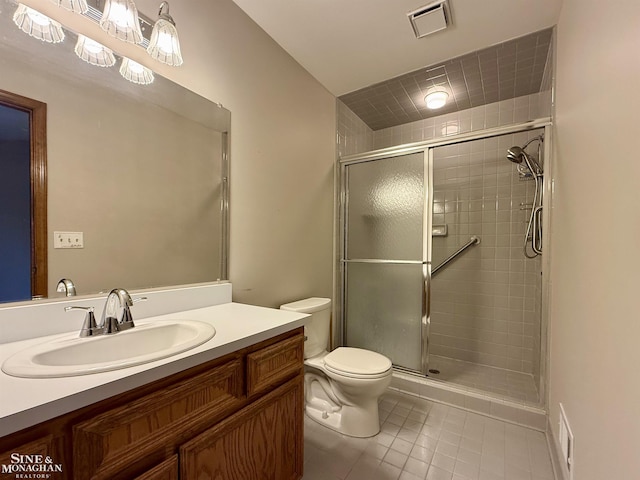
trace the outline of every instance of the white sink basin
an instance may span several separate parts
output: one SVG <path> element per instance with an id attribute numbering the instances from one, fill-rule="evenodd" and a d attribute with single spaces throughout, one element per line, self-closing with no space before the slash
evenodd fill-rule
<path id="1" fill-rule="evenodd" d="M 77 333 L 70 334 L 50 342 L 36 345 L 21 351 L 8 358 L 2 365 L 2 370 L 9 375 L 30 378 L 65 377 L 91 374 L 125 368 L 169 357 L 196 347 L 206 342 L 216 334 L 214 327 L 207 323 L 189 320 L 145 322 L 137 323 L 135 328 L 114 334 L 85 338 L 79 338 Z"/>

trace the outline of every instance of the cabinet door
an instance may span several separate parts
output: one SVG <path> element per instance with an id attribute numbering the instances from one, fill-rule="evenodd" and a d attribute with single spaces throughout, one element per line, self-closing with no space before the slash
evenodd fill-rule
<path id="1" fill-rule="evenodd" d="M 135 478 L 134 480 L 178 480 L 178 456 L 174 455 L 165 461 L 141 475 Z"/>
<path id="2" fill-rule="evenodd" d="M 182 479 L 199 480 L 211 479 L 222 480 L 238 479 L 247 480 L 296 480 L 302 478 L 303 458 L 303 376 L 301 374 L 182 446 L 180 450 L 180 471 Z"/>
<path id="3" fill-rule="evenodd" d="M 165 459 L 167 450 L 171 451 L 186 440 L 192 438 L 195 432 L 200 432 L 238 408 L 244 400 L 243 389 L 243 362 L 239 359 L 234 359 L 209 371 L 150 394 L 137 400 L 105 412 L 73 427 L 74 480 L 104 480 L 129 479 L 147 465 L 152 465 Z"/>

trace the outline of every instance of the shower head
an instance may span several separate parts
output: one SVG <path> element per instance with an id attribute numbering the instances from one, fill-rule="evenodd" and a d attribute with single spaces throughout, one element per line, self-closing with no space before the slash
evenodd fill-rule
<path id="1" fill-rule="evenodd" d="M 515 163 L 518 164 L 522 163 L 524 155 L 524 151 L 521 147 L 517 146 L 513 146 L 507 150 L 507 157 L 510 161 Z"/>
<path id="2" fill-rule="evenodd" d="M 524 163 L 531 173 L 535 176 L 542 175 L 543 170 L 536 160 L 527 154 L 522 147 L 517 146 L 513 146 L 507 150 L 507 159 L 514 163 L 519 164 Z"/>

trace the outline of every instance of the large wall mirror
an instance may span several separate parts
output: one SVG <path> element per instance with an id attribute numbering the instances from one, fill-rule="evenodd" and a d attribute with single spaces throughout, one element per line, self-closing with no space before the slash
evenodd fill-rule
<path id="1" fill-rule="evenodd" d="M 124 79 L 118 72 L 119 62 L 111 68 L 96 67 L 79 59 L 74 52 L 77 35 L 66 30 L 63 43 L 50 44 L 31 38 L 16 27 L 11 18 L 18 4 L 6 0 L 0 0 L 0 91 L 46 104 L 46 178 L 47 200 L 46 217 L 47 290 L 49 297 L 57 296 L 56 285 L 61 278 L 72 278 L 79 295 L 101 292 L 116 287 L 135 289 L 228 280 L 228 152 L 230 129 L 230 111 L 156 74 L 152 85 L 136 85 Z M 54 248 L 54 232 L 83 232 L 83 248 Z M 27 300 L 4 294 L 16 277 L 0 264 L 0 302 Z M 7 166 L 9 149 L 2 149 L 2 143 L 8 140 L 0 134 L 0 164 Z M 9 236 L 9 226 L 0 224 L 0 239 Z M 0 216 L 15 214 L 9 205 Z M 2 172 L 12 173 L 13 168 L 5 168 Z M 0 121 L 0 129 L 9 125 Z M 33 266 L 23 265 L 28 272 Z"/>

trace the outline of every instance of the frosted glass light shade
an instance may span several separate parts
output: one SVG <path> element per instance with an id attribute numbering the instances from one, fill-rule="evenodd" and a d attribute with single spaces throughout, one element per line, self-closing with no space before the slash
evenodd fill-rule
<path id="1" fill-rule="evenodd" d="M 171 66 L 180 66 L 183 62 L 180 47 L 178 35 L 175 25 L 168 20 L 161 17 L 156 22 L 153 29 L 147 51 L 153 59 Z"/>
<path id="2" fill-rule="evenodd" d="M 153 72 L 148 68 L 136 62 L 125 57 L 123 57 L 121 66 L 119 70 L 120 74 L 126 79 L 134 83 L 144 85 L 151 84 L 154 80 Z"/>
<path id="3" fill-rule="evenodd" d="M 111 50 L 99 43 L 85 36 L 80 34 L 74 50 L 78 57 L 87 62 L 93 65 L 104 67 L 109 67 L 114 65 L 116 61 L 114 54 Z"/>
<path id="4" fill-rule="evenodd" d="M 131 43 L 141 43 L 143 38 L 138 17 L 138 12 L 132 0 L 106 0 L 104 9 L 100 24 L 101 28 L 110 35 L 121 40 Z"/>
<path id="5" fill-rule="evenodd" d="M 86 0 L 50 0 L 55 4 L 62 7 L 75 13 L 83 14 L 88 11 L 88 5 Z"/>
<path id="6" fill-rule="evenodd" d="M 434 91 L 426 95 L 425 100 L 427 107 L 431 109 L 437 109 L 443 107 L 446 103 L 449 96 L 447 92 L 443 91 Z"/>
<path id="7" fill-rule="evenodd" d="M 169 13 L 169 2 L 163 1 L 160 6 L 159 11 L 159 17 L 154 26 L 147 51 L 153 59 L 171 66 L 179 66 L 183 63 L 177 31 L 174 20 Z"/>
<path id="8" fill-rule="evenodd" d="M 13 16 L 14 23 L 24 32 L 33 37 L 45 42 L 52 43 L 58 43 L 63 41 L 65 36 L 61 25 L 57 22 L 23 4 L 19 4 Z"/>

